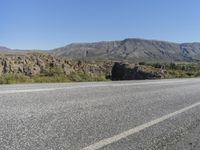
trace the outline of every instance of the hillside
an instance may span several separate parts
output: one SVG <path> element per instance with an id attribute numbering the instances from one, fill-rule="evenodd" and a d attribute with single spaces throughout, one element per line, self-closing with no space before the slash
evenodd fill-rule
<path id="1" fill-rule="evenodd" d="M 47 53 L 50 51 L 46 50 L 48 51 L 42 50 L 37 50 L 39 49 L 35 50 L 37 49 L 32 50 L 28 50 L 24 49 L 26 50 L 18 49 L 12 49 L 2 46 L 0 46 L 0 54 L 22 54 L 35 53 L 35 52 L 38 53 L 39 52 L 43 53 Z"/>
<path id="2" fill-rule="evenodd" d="M 12 50 L 6 47 L 0 46 L 0 51 L 1 53 L 6 52 L 8 52 L 12 51 Z"/>
<path id="3" fill-rule="evenodd" d="M 183 44 L 169 42 L 152 40 L 134 39 L 126 39 L 122 41 L 99 42 L 91 43 L 78 43 L 68 45 L 64 47 L 59 48 L 52 50 L 53 54 L 57 55 L 58 56 L 65 56 L 70 58 L 83 59 L 111 59 L 118 60 L 141 61 L 199 61 L 200 59 L 200 43 L 181 43 Z"/>
<path id="4" fill-rule="evenodd" d="M 132 38 L 133 39 L 127 39 L 120 41 L 109 41 L 89 43 L 75 43 L 51 50 L 41 51 L 43 50 L 17 50 L 11 49 L 4 47 L 0 47 L 0 53 L 8 53 L 12 54 L 19 53 L 30 53 L 39 52 L 46 53 L 69 58 L 83 60 L 98 60 L 96 59 L 105 60 L 126 60 L 132 62 L 139 62 L 143 61 L 152 62 L 167 62 L 176 61 L 187 62 L 185 61 L 192 62 L 200 62 L 200 43 L 177 43 L 162 41 L 152 40 L 148 40 Z"/>

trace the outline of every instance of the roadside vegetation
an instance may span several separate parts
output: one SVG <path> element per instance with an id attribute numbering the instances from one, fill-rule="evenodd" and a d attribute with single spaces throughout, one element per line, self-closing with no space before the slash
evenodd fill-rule
<path id="1" fill-rule="evenodd" d="M 200 64 L 198 63 L 149 63 L 141 62 L 138 64 L 142 65 L 146 65 L 151 66 L 156 68 L 160 68 L 166 70 L 166 73 L 165 78 L 195 78 L 200 77 Z"/>
<path id="2" fill-rule="evenodd" d="M 0 84 L 6 84 L 27 83 L 48 83 L 75 82 L 79 82 L 100 81 L 104 81 L 109 80 L 107 74 L 103 73 L 102 74 L 96 73 L 75 71 L 68 74 L 65 74 L 63 70 L 55 67 L 49 67 L 49 69 L 48 69 L 41 74 L 39 75 L 26 75 L 22 73 L 7 73 L 0 75 Z M 140 62 L 137 64 L 144 66 L 152 66 L 148 68 L 150 69 L 152 67 L 159 69 L 161 69 L 165 71 L 164 78 L 195 78 L 200 77 L 200 64 L 196 63 L 152 63 Z M 110 70 L 109 66 L 108 68 L 106 72 L 107 72 L 111 71 Z"/>
<path id="3" fill-rule="evenodd" d="M 11 73 L 0 76 L 0 84 L 8 84 L 25 83 L 49 83 L 74 82 L 99 81 L 105 81 L 106 79 L 104 75 L 97 75 L 84 73 L 80 73 L 76 72 L 78 73 L 72 73 L 68 75 L 63 74 L 59 74 L 43 75 L 32 76 L 28 76 L 21 74 L 11 74 Z"/>

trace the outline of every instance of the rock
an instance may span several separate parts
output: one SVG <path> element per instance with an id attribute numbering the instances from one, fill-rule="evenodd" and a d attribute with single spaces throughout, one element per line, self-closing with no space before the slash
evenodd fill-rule
<path id="1" fill-rule="evenodd" d="M 11 71 L 10 68 L 10 64 L 9 60 L 3 60 L 3 73 L 9 73 Z"/>
<path id="2" fill-rule="evenodd" d="M 160 69 L 157 69 L 153 67 L 141 65 L 137 65 L 125 63 L 116 62 L 113 66 L 112 71 L 111 79 L 114 80 L 135 80 L 152 79 L 159 79 L 164 78 L 164 74 L 162 73 Z"/>
<path id="3" fill-rule="evenodd" d="M 64 69 L 64 73 L 67 75 L 68 75 L 73 72 L 74 72 L 73 68 L 68 64 L 63 64 L 62 67 Z"/>
<path id="4" fill-rule="evenodd" d="M 96 63 L 81 61 L 70 60 L 65 58 L 53 56 L 54 55 L 39 53 L 27 53 L 25 54 L 18 54 L 0 55 L 0 75 L 7 73 L 19 74 L 23 74 L 27 76 L 47 75 L 51 75 L 55 73 L 65 73 L 63 74 L 68 75 L 74 72 L 78 72 L 82 73 L 95 74 L 97 75 L 102 74 L 106 74 L 111 71 L 111 69 L 112 65 L 105 62 L 101 63 Z"/>
<path id="5" fill-rule="evenodd" d="M 59 74 L 61 73 L 65 75 L 69 75 L 74 72 L 93 75 L 104 75 L 114 80 L 122 80 L 145 79 L 158 79 L 163 78 L 166 71 L 163 69 L 159 69 L 152 67 L 143 65 L 139 65 L 124 63 L 115 62 L 113 66 L 113 62 L 103 61 L 105 62 L 99 61 L 92 61 L 94 62 L 84 61 L 71 60 L 61 57 L 59 57 L 48 54 L 38 53 L 31 53 L 29 54 L 0 55 L 0 75 L 8 73 L 19 74 L 23 74 L 27 76 L 31 76 L 46 75 L 46 76 L 55 74 Z"/>
<path id="6" fill-rule="evenodd" d="M 40 75 L 43 68 L 43 67 L 36 65 L 33 67 L 32 74 L 33 75 Z"/>
<path id="7" fill-rule="evenodd" d="M 28 75 L 26 76 L 31 76 L 33 74 L 32 69 L 28 66 L 24 66 L 23 69 L 23 74 Z"/>
<path id="8" fill-rule="evenodd" d="M 3 67 L 0 63 L 0 77 L 3 73 Z"/>

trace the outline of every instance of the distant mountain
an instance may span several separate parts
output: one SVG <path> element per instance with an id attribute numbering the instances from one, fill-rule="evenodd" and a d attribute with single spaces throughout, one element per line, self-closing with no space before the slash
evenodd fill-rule
<path id="1" fill-rule="evenodd" d="M 0 46 L 0 52 L 7 52 L 12 50 L 6 47 Z"/>
<path id="2" fill-rule="evenodd" d="M 89 43 L 75 43 L 62 47 L 51 50 L 44 51 L 36 50 L 15 50 L 4 47 L 0 47 L 0 53 L 29 53 L 40 52 L 52 54 L 58 56 L 63 56 L 68 58 L 79 59 L 86 59 L 95 60 L 99 59 L 108 60 L 117 60 L 140 61 L 192 61 L 192 62 L 196 61 L 200 62 L 200 43 L 176 43 L 163 41 L 151 40 L 139 39 L 135 38 L 126 39 L 121 41 L 108 41 Z"/>
<path id="3" fill-rule="evenodd" d="M 64 56 L 72 58 L 83 59 L 81 58 L 88 59 L 111 59 L 122 60 L 141 61 L 145 60 L 152 61 L 156 61 L 154 60 L 161 61 L 199 61 L 200 59 L 200 43 L 180 43 L 182 44 L 163 41 L 152 40 L 148 40 L 132 38 L 133 39 L 127 39 L 120 41 L 99 42 L 91 43 L 78 43 L 68 45 L 64 47 L 58 48 L 52 50 L 52 53 L 58 56 Z"/>
<path id="4" fill-rule="evenodd" d="M 39 50 L 24 50 L 16 49 L 12 49 L 2 46 L 0 46 L 0 53 L 3 54 L 9 54 L 22 53 L 29 53 L 42 52 L 47 52 L 49 51 Z"/>
<path id="5" fill-rule="evenodd" d="M 13 54 L 18 53 L 22 53 L 27 52 L 23 50 L 11 49 L 6 47 L 0 46 L 0 53 L 7 54 Z"/>

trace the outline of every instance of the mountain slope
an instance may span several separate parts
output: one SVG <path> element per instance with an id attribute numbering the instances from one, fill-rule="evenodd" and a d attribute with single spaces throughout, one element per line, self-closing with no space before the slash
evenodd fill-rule
<path id="1" fill-rule="evenodd" d="M 0 52 L 8 52 L 12 50 L 6 47 L 0 46 Z"/>
<path id="2" fill-rule="evenodd" d="M 35 53 L 40 53 L 41 52 L 42 53 L 46 53 L 50 51 L 40 50 L 26 50 L 16 49 L 12 49 L 2 46 L 0 46 L 0 54 L 17 54 L 15 53 L 20 54 Z"/>
<path id="3" fill-rule="evenodd" d="M 15 50 L 0 46 L 0 53 L 30 53 L 39 52 L 53 54 L 57 56 L 63 56 L 68 58 L 81 59 L 87 59 L 94 60 L 99 59 L 108 60 L 119 60 L 140 61 L 200 61 L 200 43 L 175 43 L 163 41 L 149 40 L 139 39 L 134 38 L 130 39 L 126 39 L 121 41 L 113 41 L 89 43 L 78 43 L 70 44 L 66 46 L 47 51 L 37 50 Z"/>
<path id="4" fill-rule="evenodd" d="M 83 43 L 71 44 L 64 47 L 58 48 L 53 50 L 52 53 L 59 56 L 65 56 L 67 57 L 81 59 L 79 58 L 98 59 L 96 58 L 102 59 L 106 59 L 129 60 L 152 60 L 175 61 L 193 61 L 200 60 L 200 43 L 184 43 L 182 44 L 162 41 L 150 40 L 136 39 L 132 38 L 134 39 L 126 39 L 122 41 L 99 42 L 93 43 Z"/>

